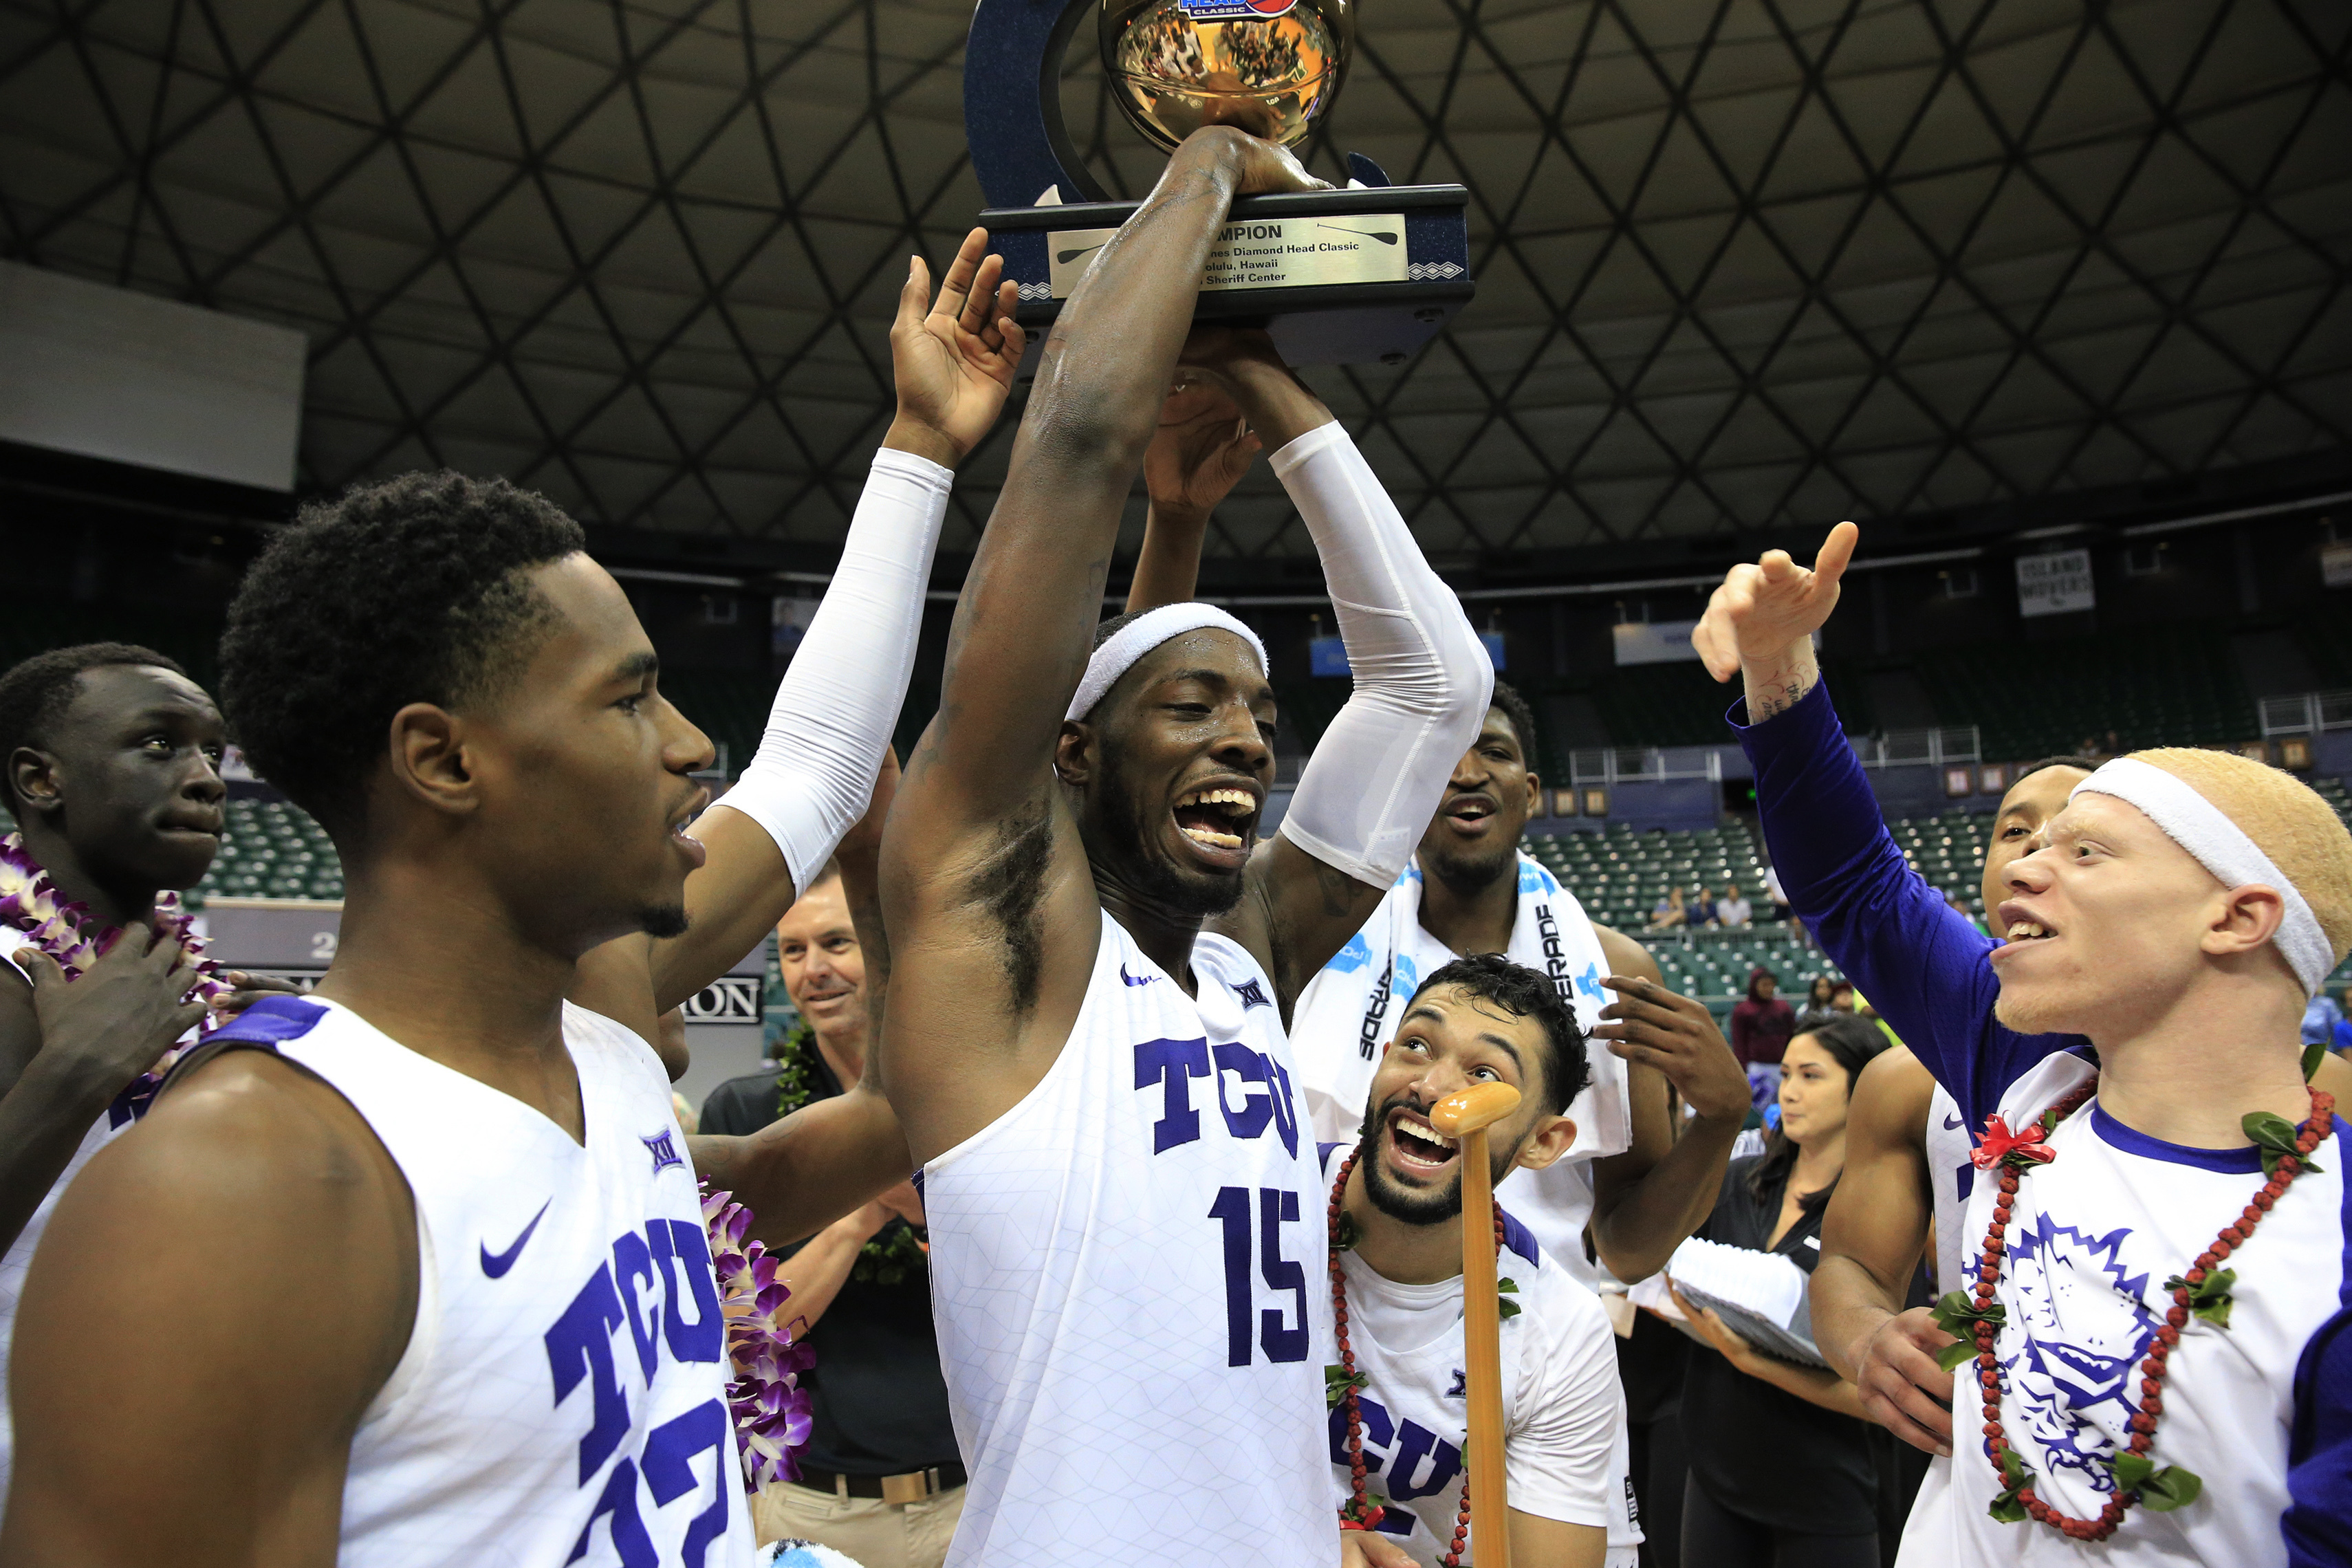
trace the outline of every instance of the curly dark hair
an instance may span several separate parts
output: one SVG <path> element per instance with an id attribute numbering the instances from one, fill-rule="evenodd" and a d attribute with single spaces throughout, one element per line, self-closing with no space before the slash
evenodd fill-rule
<path id="1" fill-rule="evenodd" d="M 1501 710 L 1509 721 L 1518 742 L 1527 771 L 1540 773 L 1543 770 L 1539 753 L 1537 726 L 1533 710 L 1523 695 L 1498 678 L 1495 682 L 1490 707 Z"/>
<path id="2" fill-rule="evenodd" d="M 19 748 L 42 749 L 51 730 L 66 713 L 78 691 L 79 676 L 89 670 L 112 667 L 154 667 L 184 676 L 184 668 L 171 658 L 142 646 L 113 642 L 100 642 L 51 649 L 24 659 L 0 675 L 0 771 L 5 771 L 5 762 Z M 5 785 L 5 802 L 12 811 L 19 807 L 12 782 Z"/>
<path id="3" fill-rule="evenodd" d="M 339 841 L 362 835 L 369 781 L 383 757 L 388 720 L 402 707 L 419 700 L 453 708 L 496 696 L 552 628 L 557 612 L 521 574 L 585 548 L 583 530 L 550 500 L 498 479 L 478 479 L 442 471 L 412 473 L 352 489 L 337 500 L 309 506 L 255 561 L 231 606 L 222 645 L 221 700 L 234 733 L 257 771 L 320 820 Z"/>
<path id="4" fill-rule="evenodd" d="M 1586 1037 L 1549 977 L 1498 953 L 1483 953 L 1454 959 L 1428 974 L 1412 994 L 1414 999 L 1436 987 L 1456 988 L 1494 1004 L 1516 1017 L 1535 1017 L 1543 1026 L 1548 1041 L 1543 1070 L 1544 1097 L 1556 1114 L 1563 1113 L 1591 1080 Z"/>

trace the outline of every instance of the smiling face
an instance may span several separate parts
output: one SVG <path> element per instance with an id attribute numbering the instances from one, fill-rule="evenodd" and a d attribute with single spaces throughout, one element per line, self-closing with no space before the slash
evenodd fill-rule
<path id="1" fill-rule="evenodd" d="M 2032 851 L 2011 861 L 1993 924 L 2005 940 L 1990 955 L 2000 986 L 1996 1010 L 2000 1022 L 2020 1031 L 2128 1035 L 2169 1010 L 2204 968 L 2217 929 L 2226 924 L 2231 892 L 2137 807 L 2110 795 L 2088 793 L 2078 796 L 2047 824 Z M 2284 984 L 2296 984 L 2273 946 L 2268 954 Z"/>
<path id="2" fill-rule="evenodd" d="M 1156 647 L 1125 673 L 1085 720 L 1066 725 L 1056 753 L 1056 771 L 1074 789 L 1082 837 L 1096 872 L 1171 915 L 1191 918 L 1220 914 L 1238 901 L 1266 792 L 1274 782 L 1274 694 L 1249 644 L 1223 629 L 1201 627 Z"/>
<path id="3" fill-rule="evenodd" d="M 525 574 L 555 611 L 553 626 L 498 692 L 463 713 L 463 763 L 474 784 L 466 852 L 488 878 L 516 921 L 553 950 L 576 952 L 632 931 L 671 936 L 685 930 L 683 880 L 703 862 L 702 847 L 683 832 L 709 795 L 689 774 L 712 760 L 711 743 L 658 692 L 656 652 L 616 582 L 584 554 L 573 554 Z"/>
<path id="4" fill-rule="evenodd" d="M 1423 990 L 1406 1011 L 1372 1080 L 1359 1163 L 1370 1200 L 1385 1214 L 1411 1225 L 1440 1224 L 1458 1216 L 1461 1202 L 1458 1146 L 1433 1129 L 1426 1114 L 1440 1099 L 1477 1083 L 1501 1081 L 1520 1090 L 1520 1108 L 1489 1130 L 1490 1152 L 1496 1180 L 1516 1165 L 1538 1170 L 1554 1163 L 1574 1140 L 1575 1123 L 1551 1112 L 1542 1076 L 1548 1044 L 1543 1025 L 1534 1016 L 1517 1016 L 1474 992 L 1440 984 Z"/>
<path id="5" fill-rule="evenodd" d="M 2065 808 L 2072 790 L 2088 775 L 2088 770 L 2057 763 L 2021 777 L 2004 795 L 1982 866 L 1979 892 L 1982 909 L 1992 911 L 2004 895 L 2006 868 L 2031 849 L 2042 826 Z"/>
<path id="6" fill-rule="evenodd" d="M 1801 1034 L 1791 1039 L 1784 1053 L 1779 1097 L 1782 1129 L 1791 1142 L 1801 1147 L 1810 1142 L 1833 1138 L 1846 1127 L 1852 1077 L 1814 1034 Z"/>
<path id="7" fill-rule="evenodd" d="M 219 848 L 226 790 L 217 771 L 225 739 L 223 719 L 209 696 L 186 677 L 151 666 L 103 666 L 79 674 L 74 698 L 37 750 L 25 747 L 9 759 L 10 782 L 37 858 L 45 834 L 60 835 L 84 869 L 110 887 L 152 889 L 189 888 L 202 878 Z"/>
<path id="8" fill-rule="evenodd" d="M 865 1028 L 863 956 L 838 876 L 819 882 L 797 900 L 776 926 L 778 961 L 782 981 L 795 1006 L 821 1037 L 845 1036 L 862 1039 Z"/>
<path id="9" fill-rule="evenodd" d="M 1459 892 L 1474 892 L 1515 873 L 1518 844 L 1528 820 L 1539 809 L 1540 780 L 1528 764 L 1525 746 L 1505 710 L 1490 707 L 1478 738 L 1456 764 L 1437 812 L 1419 845 L 1417 854 L 1423 871 Z"/>

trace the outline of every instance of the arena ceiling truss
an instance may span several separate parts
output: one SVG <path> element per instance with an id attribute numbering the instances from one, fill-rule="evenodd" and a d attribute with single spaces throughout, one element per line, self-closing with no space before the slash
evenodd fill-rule
<path id="1" fill-rule="evenodd" d="M 1479 299 L 1413 362 L 1318 375 L 1433 550 L 1466 556 L 1983 506 L 2352 448 L 2352 7 L 2315 0 L 1365 0 L 1349 88 L 1307 152 L 1327 176 L 1360 150 L 1401 180 L 1468 184 Z M 0 4 L 0 247 L 16 259 L 299 327 L 311 342 L 301 482 L 314 491 L 424 464 L 511 475 L 600 524 L 819 542 L 837 539 L 889 408 L 887 327 L 909 251 L 943 260 L 982 203 L 962 144 L 963 0 L 6 0 Z M 1088 26 L 1066 66 L 1069 120 L 1108 184 L 1139 194 L 1160 161 L 1105 105 Z M 1215 549 L 1242 557 L 1304 554 L 1306 537 L 1272 484 L 1255 479 L 1225 509 Z M 972 463 L 947 548 L 969 547 L 1003 471 L 1008 431 Z"/>

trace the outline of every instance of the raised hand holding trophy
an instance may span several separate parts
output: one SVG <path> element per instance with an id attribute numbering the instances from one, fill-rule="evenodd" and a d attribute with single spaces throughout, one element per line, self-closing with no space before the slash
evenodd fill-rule
<path id="1" fill-rule="evenodd" d="M 964 110 L 975 169 L 992 205 L 979 216 L 1021 294 L 1017 318 L 1037 342 L 1097 251 L 1139 204 L 1108 200 L 1069 142 L 1059 109 L 1059 64 L 1085 12 L 1097 9 L 1103 66 L 1123 115 L 1141 134 L 1170 151 L 1201 126 L 1224 123 L 1288 146 L 1303 142 L 1330 108 L 1344 81 L 1354 42 L 1352 0 L 978 0 L 967 50 Z M 1243 197 L 1210 258 L 1196 319 L 1266 327 L 1288 363 L 1402 363 L 1470 299 L 1465 187 L 1455 184 L 1394 186 L 1371 160 L 1351 153 L 1349 188 Z"/>

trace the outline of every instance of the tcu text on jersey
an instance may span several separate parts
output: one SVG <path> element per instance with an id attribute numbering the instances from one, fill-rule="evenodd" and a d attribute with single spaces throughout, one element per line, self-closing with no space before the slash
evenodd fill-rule
<path id="1" fill-rule="evenodd" d="M 578 1483 L 593 1484 L 632 1428 L 631 1393 L 649 1390 L 664 1357 L 677 1363 L 717 1363 L 724 1352 L 724 1330 L 712 1262 L 703 1229 L 675 1218 L 653 1217 L 639 1230 L 624 1231 L 544 1337 L 554 1407 L 572 1403 L 584 1430 L 578 1445 Z M 605 1521 L 614 1555 L 625 1568 L 654 1568 L 659 1559 L 641 1518 L 639 1491 L 657 1509 L 700 1490 L 710 1498 L 686 1530 L 680 1555 L 688 1565 L 700 1564 L 710 1541 L 727 1527 L 729 1487 L 736 1477 L 729 1420 L 721 1401 L 713 1398 L 655 1427 L 646 1437 L 639 1463 L 623 1456 L 604 1477 L 595 1507 L 569 1560 L 584 1557 L 600 1521 Z M 713 1474 L 707 1489 L 697 1482 L 698 1468 Z M 714 1459 L 695 1464 L 708 1451 Z"/>

